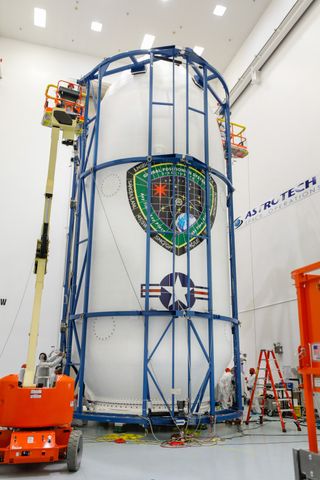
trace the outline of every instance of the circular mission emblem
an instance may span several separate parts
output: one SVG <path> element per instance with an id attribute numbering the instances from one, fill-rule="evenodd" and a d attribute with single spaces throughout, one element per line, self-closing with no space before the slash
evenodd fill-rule
<path id="1" fill-rule="evenodd" d="M 156 163 L 151 166 L 151 209 L 150 222 L 152 233 L 151 238 L 164 248 L 172 252 L 173 248 L 173 232 L 175 232 L 176 255 L 180 256 L 186 252 L 188 223 L 187 218 L 187 204 L 186 177 L 187 167 L 182 164 L 176 164 L 174 177 L 174 165 L 170 163 Z M 202 242 L 206 233 L 205 200 L 205 176 L 201 171 L 189 166 L 189 219 L 190 251 Z M 137 221 L 146 232 L 147 224 L 147 199 L 148 163 L 140 163 L 127 171 L 127 190 L 130 206 Z M 217 205 L 217 187 L 215 181 L 210 177 L 210 227 L 214 223 Z"/>

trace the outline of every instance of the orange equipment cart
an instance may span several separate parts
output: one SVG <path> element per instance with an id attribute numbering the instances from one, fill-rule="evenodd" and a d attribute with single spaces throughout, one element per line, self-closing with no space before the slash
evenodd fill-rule
<path id="1" fill-rule="evenodd" d="M 320 309 L 320 261 L 293 271 L 292 276 L 295 282 L 297 293 L 299 319 L 300 337 L 300 346 L 298 347 L 299 361 L 299 372 L 302 376 L 302 385 L 304 393 L 309 444 L 310 451 L 296 450 L 294 452 L 296 478 L 312 478 L 316 479 L 320 478 L 320 455 L 318 455 L 318 448 L 316 422 L 314 403 L 314 394 L 320 394 L 320 323 L 319 319 Z"/>

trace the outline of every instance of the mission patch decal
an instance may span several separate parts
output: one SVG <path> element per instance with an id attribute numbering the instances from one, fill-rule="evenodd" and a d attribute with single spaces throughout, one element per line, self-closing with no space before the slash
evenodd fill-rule
<path id="1" fill-rule="evenodd" d="M 151 238 L 168 251 L 173 251 L 173 228 L 175 231 L 176 256 L 183 255 L 187 249 L 187 196 L 186 187 L 187 167 L 183 164 L 161 163 L 154 163 L 151 167 L 151 211 L 150 216 Z M 200 244 L 205 238 L 206 232 L 205 203 L 205 176 L 203 172 L 189 166 L 189 212 L 190 250 Z M 130 206 L 137 221 L 145 232 L 147 227 L 147 196 L 148 174 L 148 163 L 139 164 L 128 170 L 127 175 L 127 190 Z M 213 226 L 217 207 L 217 187 L 215 181 L 210 177 L 210 225 Z M 173 188 L 176 194 L 173 195 Z"/>

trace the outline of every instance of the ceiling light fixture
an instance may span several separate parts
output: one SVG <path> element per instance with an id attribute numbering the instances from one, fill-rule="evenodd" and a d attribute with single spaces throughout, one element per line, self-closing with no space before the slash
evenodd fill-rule
<path id="1" fill-rule="evenodd" d="M 215 10 L 214 8 L 213 14 L 217 16 L 223 16 L 227 8 L 228 7 L 226 7 L 222 5 L 216 5 Z"/>
<path id="2" fill-rule="evenodd" d="M 204 50 L 204 47 L 196 46 L 193 49 L 193 50 L 197 55 L 201 56 Z"/>
<path id="3" fill-rule="evenodd" d="M 141 49 L 150 49 L 152 46 L 154 42 L 155 38 L 155 36 L 150 34 L 145 34 L 141 45 Z"/>
<path id="4" fill-rule="evenodd" d="M 91 30 L 95 31 L 96 32 L 101 32 L 102 30 L 102 23 L 101 23 L 97 21 L 92 21 L 91 24 Z"/>
<path id="5" fill-rule="evenodd" d="M 34 10 L 34 25 L 39 27 L 44 28 L 46 27 L 46 10 L 44 9 L 35 7 Z"/>

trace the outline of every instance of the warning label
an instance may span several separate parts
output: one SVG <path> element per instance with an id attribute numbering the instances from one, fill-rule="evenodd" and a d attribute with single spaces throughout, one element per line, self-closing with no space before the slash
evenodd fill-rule
<path id="1" fill-rule="evenodd" d="M 35 399 L 43 398 L 42 397 L 42 392 L 39 388 L 39 390 L 31 390 L 30 393 L 30 398 Z"/>
<path id="2" fill-rule="evenodd" d="M 316 361 L 320 361 L 320 343 L 315 343 L 311 345 L 312 355 L 312 360 Z"/>

